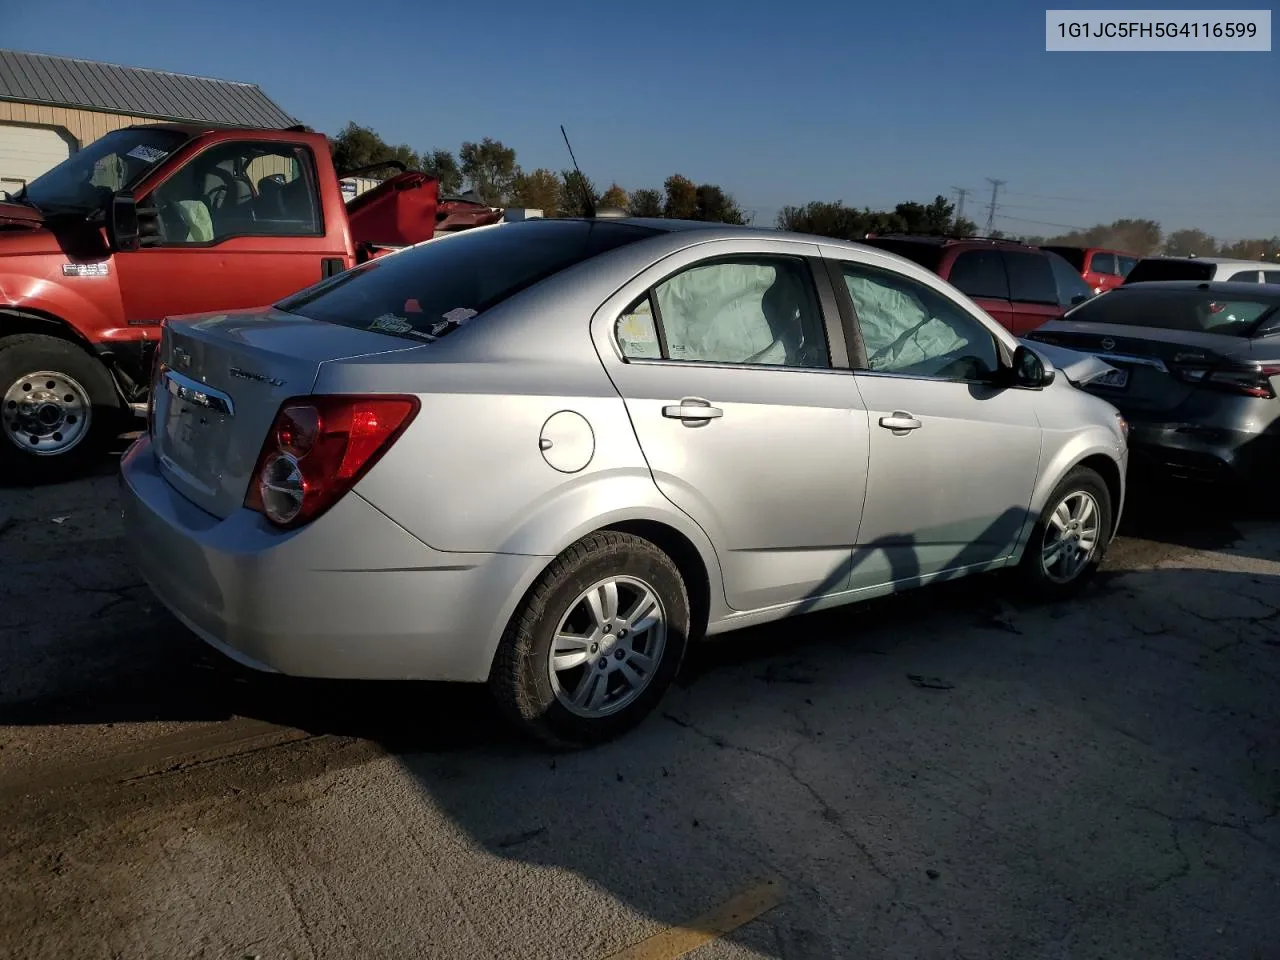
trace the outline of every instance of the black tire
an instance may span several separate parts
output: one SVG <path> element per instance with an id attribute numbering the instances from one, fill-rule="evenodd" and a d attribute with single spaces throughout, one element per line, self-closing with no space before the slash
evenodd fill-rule
<path id="1" fill-rule="evenodd" d="M 1070 598 L 1078 594 L 1095 575 L 1104 558 L 1112 532 L 1113 510 L 1109 488 L 1097 472 L 1087 467 L 1080 466 L 1071 470 L 1057 486 L 1046 502 L 1046 506 L 1034 527 L 1018 569 L 1019 575 L 1025 590 L 1035 598 L 1050 601 Z M 1046 569 L 1043 554 L 1046 532 L 1051 522 L 1051 517 L 1060 504 L 1077 493 L 1083 493 L 1093 498 L 1099 515 L 1098 534 L 1095 548 L 1087 561 L 1074 576 L 1064 582 L 1054 578 Z"/>
<path id="2" fill-rule="evenodd" d="M 489 687 L 501 710 L 521 731 L 554 748 L 569 749 L 600 743 L 615 738 L 635 726 L 653 710 L 678 672 L 687 647 L 690 628 L 690 607 L 686 587 L 677 567 L 667 555 L 651 542 L 629 534 L 606 531 L 590 534 L 559 555 L 532 586 L 503 634 L 490 674 Z M 610 576 L 634 578 L 649 586 L 665 610 L 665 643 L 655 668 L 635 699 L 606 717 L 583 717 L 569 710 L 556 696 L 549 670 L 553 636 L 579 596 Z M 584 668 L 591 671 L 597 661 L 589 659 Z"/>
<path id="3" fill-rule="evenodd" d="M 0 340 L 0 424 L 0 478 L 22 482 L 43 482 L 72 478 L 103 456 L 108 444 L 121 433 L 123 425 L 122 406 L 110 374 L 100 362 L 76 345 L 56 337 L 34 334 L 20 334 Z M 47 371 L 67 377 L 81 387 L 88 400 L 89 423 L 81 438 L 63 452 L 38 455 L 15 441 L 7 427 L 14 422 L 14 411 L 4 401 L 8 391 L 31 373 Z"/>

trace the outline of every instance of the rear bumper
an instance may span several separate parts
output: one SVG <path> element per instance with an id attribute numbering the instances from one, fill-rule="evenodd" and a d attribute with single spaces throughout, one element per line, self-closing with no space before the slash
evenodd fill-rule
<path id="1" fill-rule="evenodd" d="M 1157 472 L 1172 478 L 1215 483 L 1245 481 L 1260 474 L 1273 472 L 1280 461 L 1276 454 L 1280 448 L 1274 438 L 1266 434 L 1249 433 L 1194 423 L 1130 421 L 1130 439 L 1131 461 L 1134 469 Z"/>
<path id="2" fill-rule="evenodd" d="M 253 511 L 240 510 L 220 521 L 181 496 L 161 476 L 148 439 L 143 437 L 122 458 L 120 481 L 126 535 L 135 564 L 160 601 L 197 635 L 232 658 L 252 668 L 305 677 L 484 681 L 507 616 L 524 589 L 550 558 L 506 554 L 444 553 L 426 546 L 354 493 L 349 494 L 316 522 L 297 531 L 280 533 Z"/>

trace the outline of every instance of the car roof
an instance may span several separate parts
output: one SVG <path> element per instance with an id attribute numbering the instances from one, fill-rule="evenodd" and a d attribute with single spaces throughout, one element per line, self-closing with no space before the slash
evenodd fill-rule
<path id="1" fill-rule="evenodd" d="M 1280 285 L 1259 284 L 1255 282 L 1237 281 L 1158 280 L 1122 285 L 1105 295 L 1110 296 L 1123 291 L 1155 291 L 1188 292 L 1197 291 L 1226 296 L 1244 296 L 1268 298 L 1280 302 Z"/>
<path id="2" fill-rule="evenodd" d="M 1168 256 L 1159 255 L 1140 258 L 1146 260 L 1177 261 L 1191 263 L 1202 263 L 1251 266 L 1257 269 L 1265 269 L 1266 261 L 1258 260 L 1250 260 L 1238 258 L 1186 256 Z"/>
<path id="3" fill-rule="evenodd" d="M 960 245 L 1010 247 L 1027 250 L 1033 250 L 1038 248 L 1020 241 L 1009 239 L 971 236 L 961 237 L 907 234 L 883 234 L 867 238 L 869 240 L 889 240 L 935 246 L 949 246 Z"/>

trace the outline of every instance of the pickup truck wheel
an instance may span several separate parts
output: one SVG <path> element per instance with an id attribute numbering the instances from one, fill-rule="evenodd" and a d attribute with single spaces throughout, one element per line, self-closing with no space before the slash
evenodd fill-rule
<path id="1" fill-rule="evenodd" d="M 5 475 L 26 481 L 61 479 L 74 473 L 102 454 L 107 443 L 119 432 L 121 406 L 108 372 L 97 361 L 75 345 L 54 337 L 39 335 L 20 335 L 0 340 L 0 444 L 0 467 Z"/>
<path id="2" fill-rule="evenodd" d="M 488 682 L 501 708 L 522 730 L 551 747 L 566 749 L 603 742 L 618 736 L 640 722 L 656 705 L 677 673 L 685 651 L 690 625 L 690 609 L 685 585 L 674 562 L 653 543 L 628 534 L 605 530 L 585 537 L 562 553 L 533 585 L 503 635 Z"/>

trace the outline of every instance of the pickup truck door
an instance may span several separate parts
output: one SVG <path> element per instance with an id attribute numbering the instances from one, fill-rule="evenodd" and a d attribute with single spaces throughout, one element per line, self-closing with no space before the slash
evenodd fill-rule
<path id="1" fill-rule="evenodd" d="M 173 315 L 264 306 L 348 266 L 344 224 L 326 227 L 316 165 L 310 149 L 298 143 L 248 140 L 218 142 L 189 159 L 139 200 L 139 206 L 157 209 L 159 243 L 115 255 L 125 319 L 131 324 L 144 325 Z"/>

